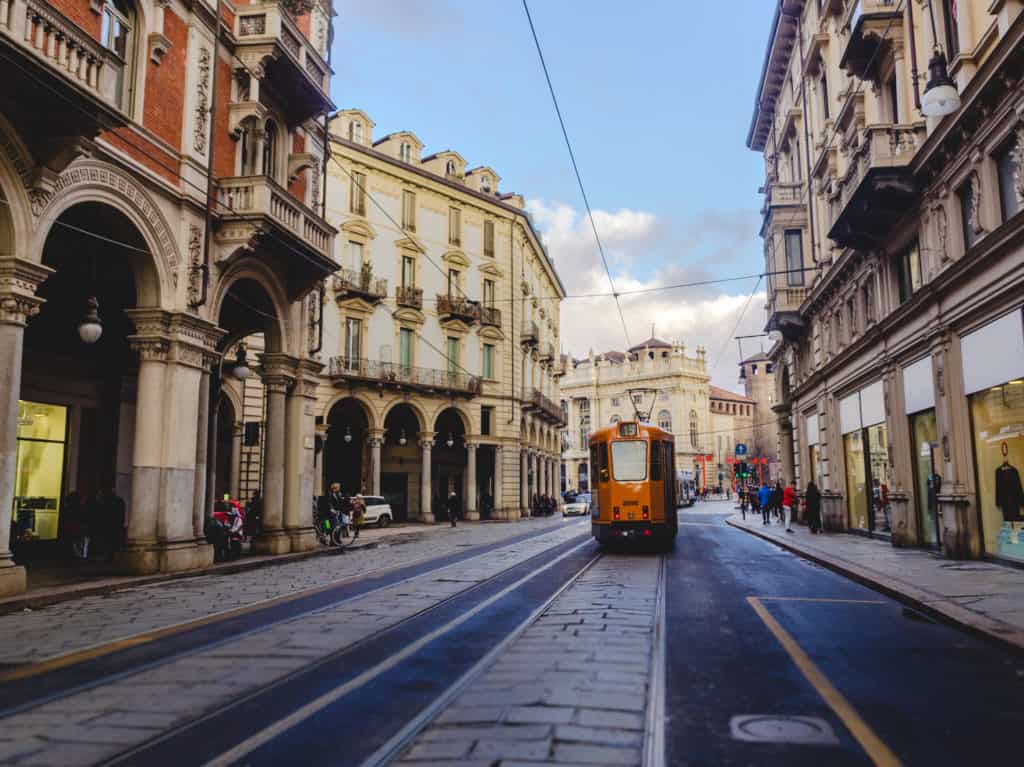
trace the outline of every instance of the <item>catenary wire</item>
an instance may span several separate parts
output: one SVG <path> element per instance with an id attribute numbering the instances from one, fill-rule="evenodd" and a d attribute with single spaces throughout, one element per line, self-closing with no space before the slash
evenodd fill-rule
<path id="1" fill-rule="evenodd" d="M 627 349 L 631 346 L 627 327 L 619 298 L 604 249 L 598 232 L 593 214 L 585 189 L 577 162 L 543 53 L 527 1 L 523 0 L 524 9 L 554 107 L 575 175 L 601 258 L 615 301 L 618 313 L 623 330 Z"/>

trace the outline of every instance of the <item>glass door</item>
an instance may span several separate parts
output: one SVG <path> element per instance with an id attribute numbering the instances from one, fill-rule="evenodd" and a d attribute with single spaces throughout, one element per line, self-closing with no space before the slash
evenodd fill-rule
<path id="1" fill-rule="evenodd" d="M 927 545 L 941 545 L 941 527 L 938 523 L 937 512 L 937 494 L 940 488 L 941 480 L 935 470 L 934 451 L 938 443 L 938 437 L 936 415 L 934 409 L 910 416 L 913 451 L 913 458 L 916 504 L 922 531 L 921 542 Z"/>
<path id="2" fill-rule="evenodd" d="M 844 435 L 844 453 L 846 474 L 848 523 L 851 528 L 865 531 L 869 531 L 869 510 L 864 442 L 861 429 Z"/>
<path id="3" fill-rule="evenodd" d="M 57 539 L 63 486 L 68 417 L 68 407 L 35 402 L 19 401 L 12 538 L 14 542 Z"/>

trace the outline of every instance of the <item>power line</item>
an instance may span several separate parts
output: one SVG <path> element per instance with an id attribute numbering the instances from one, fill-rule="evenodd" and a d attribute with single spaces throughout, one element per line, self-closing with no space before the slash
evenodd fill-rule
<path id="1" fill-rule="evenodd" d="M 712 365 L 711 370 L 715 369 L 720 361 L 725 350 L 735 334 L 761 282 L 762 277 L 759 277 L 744 305 L 731 332 L 726 337 L 723 344 Z"/>
<path id="2" fill-rule="evenodd" d="M 627 348 L 631 345 L 628 332 L 619 298 L 594 218 L 567 130 L 534 24 L 527 1 L 523 0 L 523 6 L 552 100 L 582 197 L 601 258 L 615 301 L 626 342 Z"/>

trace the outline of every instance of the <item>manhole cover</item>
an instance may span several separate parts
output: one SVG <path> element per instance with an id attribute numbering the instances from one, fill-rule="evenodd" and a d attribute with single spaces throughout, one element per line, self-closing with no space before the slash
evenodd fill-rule
<path id="1" fill-rule="evenodd" d="M 733 716 L 730 720 L 731 737 L 736 740 L 754 742 L 793 743 L 824 745 L 838 744 L 838 740 L 829 724 L 821 718 L 798 716 L 758 715 Z"/>

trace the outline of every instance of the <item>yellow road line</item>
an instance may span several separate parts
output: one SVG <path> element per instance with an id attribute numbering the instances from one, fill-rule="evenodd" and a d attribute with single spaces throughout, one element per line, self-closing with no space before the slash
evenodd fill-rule
<path id="1" fill-rule="evenodd" d="M 792 637 L 770 613 L 757 597 L 747 597 L 748 602 L 789 655 L 798 668 L 861 746 L 875 765 L 882 767 L 901 767 L 901 762 L 863 719 L 849 701 L 835 688 L 824 674 Z"/>
<path id="2" fill-rule="evenodd" d="M 883 600 L 870 600 L 831 598 L 799 597 L 777 596 L 765 596 L 750 597 L 761 601 L 784 601 L 820 603 L 854 604 L 869 605 L 884 605 L 888 603 Z"/>

